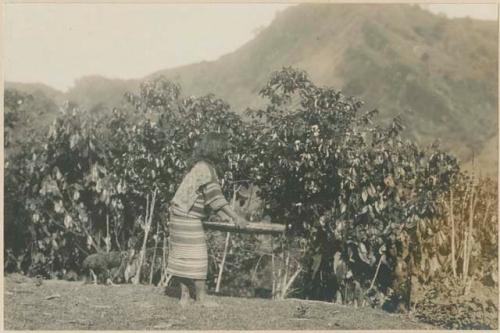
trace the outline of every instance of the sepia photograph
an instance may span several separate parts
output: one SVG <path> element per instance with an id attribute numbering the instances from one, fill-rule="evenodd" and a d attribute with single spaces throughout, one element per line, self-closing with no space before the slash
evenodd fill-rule
<path id="1" fill-rule="evenodd" d="M 217 3 L 61 2 L 3 2 L 2 6 L 3 138 L 3 321 L 0 327 L 6 330 L 148 331 L 227 330 L 499 330 L 498 262 L 498 55 L 499 45 L 498 4 L 368 3 L 289 3 L 221 2 Z"/>

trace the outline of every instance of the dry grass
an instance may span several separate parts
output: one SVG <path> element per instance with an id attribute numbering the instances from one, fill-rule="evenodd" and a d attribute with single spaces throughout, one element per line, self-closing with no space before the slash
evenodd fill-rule
<path id="1" fill-rule="evenodd" d="M 368 308 L 360 308 L 356 309 L 327 303 L 292 300 L 279 301 L 210 296 L 221 305 L 217 308 L 204 308 L 200 306 L 180 307 L 176 299 L 165 295 L 161 289 L 149 286 L 137 285 L 123 285 L 116 287 L 85 285 L 80 282 L 52 281 L 43 281 L 42 285 L 37 286 L 34 280 L 7 275 L 5 279 L 5 329 L 12 330 L 149 330 L 155 329 L 190 330 L 259 330 L 328 329 L 432 329 L 432 326 L 415 322 L 406 317 L 388 314 L 381 311 Z"/>

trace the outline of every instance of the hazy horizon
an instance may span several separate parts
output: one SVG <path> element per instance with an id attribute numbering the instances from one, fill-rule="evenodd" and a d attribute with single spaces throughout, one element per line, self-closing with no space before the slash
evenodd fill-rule
<path id="1" fill-rule="evenodd" d="M 5 81 L 30 83 L 42 83 L 65 92 L 78 78 L 95 75 L 120 79 L 133 79 L 143 77 L 158 70 L 177 67 L 203 61 L 213 61 L 223 55 L 234 51 L 252 39 L 258 30 L 269 25 L 277 13 L 294 4 L 253 4 L 20 4 L 6 4 L 5 17 Z M 420 5 L 433 13 L 441 13 L 451 18 L 468 16 L 479 19 L 497 20 L 497 5 L 455 4 Z"/>

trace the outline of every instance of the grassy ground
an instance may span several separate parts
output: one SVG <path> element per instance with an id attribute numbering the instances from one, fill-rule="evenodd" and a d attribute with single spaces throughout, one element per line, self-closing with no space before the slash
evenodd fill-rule
<path id="1" fill-rule="evenodd" d="M 38 287 L 35 280 L 15 275 L 11 275 L 4 278 L 4 296 L 5 308 L 4 313 L 5 329 L 10 330 L 163 330 L 250 330 L 279 329 L 283 330 L 310 329 L 432 329 L 432 326 L 416 322 L 405 316 L 391 315 L 382 311 L 368 308 L 352 308 L 326 303 L 317 303 L 294 300 L 279 301 L 211 296 L 220 306 L 216 308 L 209 308 L 193 305 L 181 309 L 176 298 L 165 295 L 162 289 L 151 286 L 120 285 L 116 287 L 99 285 L 85 285 L 80 282 L 72 282 L 52 280 L 44 281 Z"/>

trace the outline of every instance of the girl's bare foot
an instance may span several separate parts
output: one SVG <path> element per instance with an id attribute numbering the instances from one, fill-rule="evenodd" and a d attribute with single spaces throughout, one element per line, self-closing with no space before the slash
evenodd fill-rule
<path id="1" fill-rule="evenodd" d="M 196 299 L 196 303 L 202 306 L 207 307 L 216 307 L 220 306 L 219 304 L 214 301 L 207 299 L 206 288 L 205 280 L 195 280 L 194 285 L 195 285 Z"/>
<path id="2" fill-rule="evenodd" d="M 186 307 L 190 305 L 190 304 L 194 301 L 188 298 L 184 298 L 180 297 L 182 298 L 179 301 L 179 305 L 182 307 Z"/>

